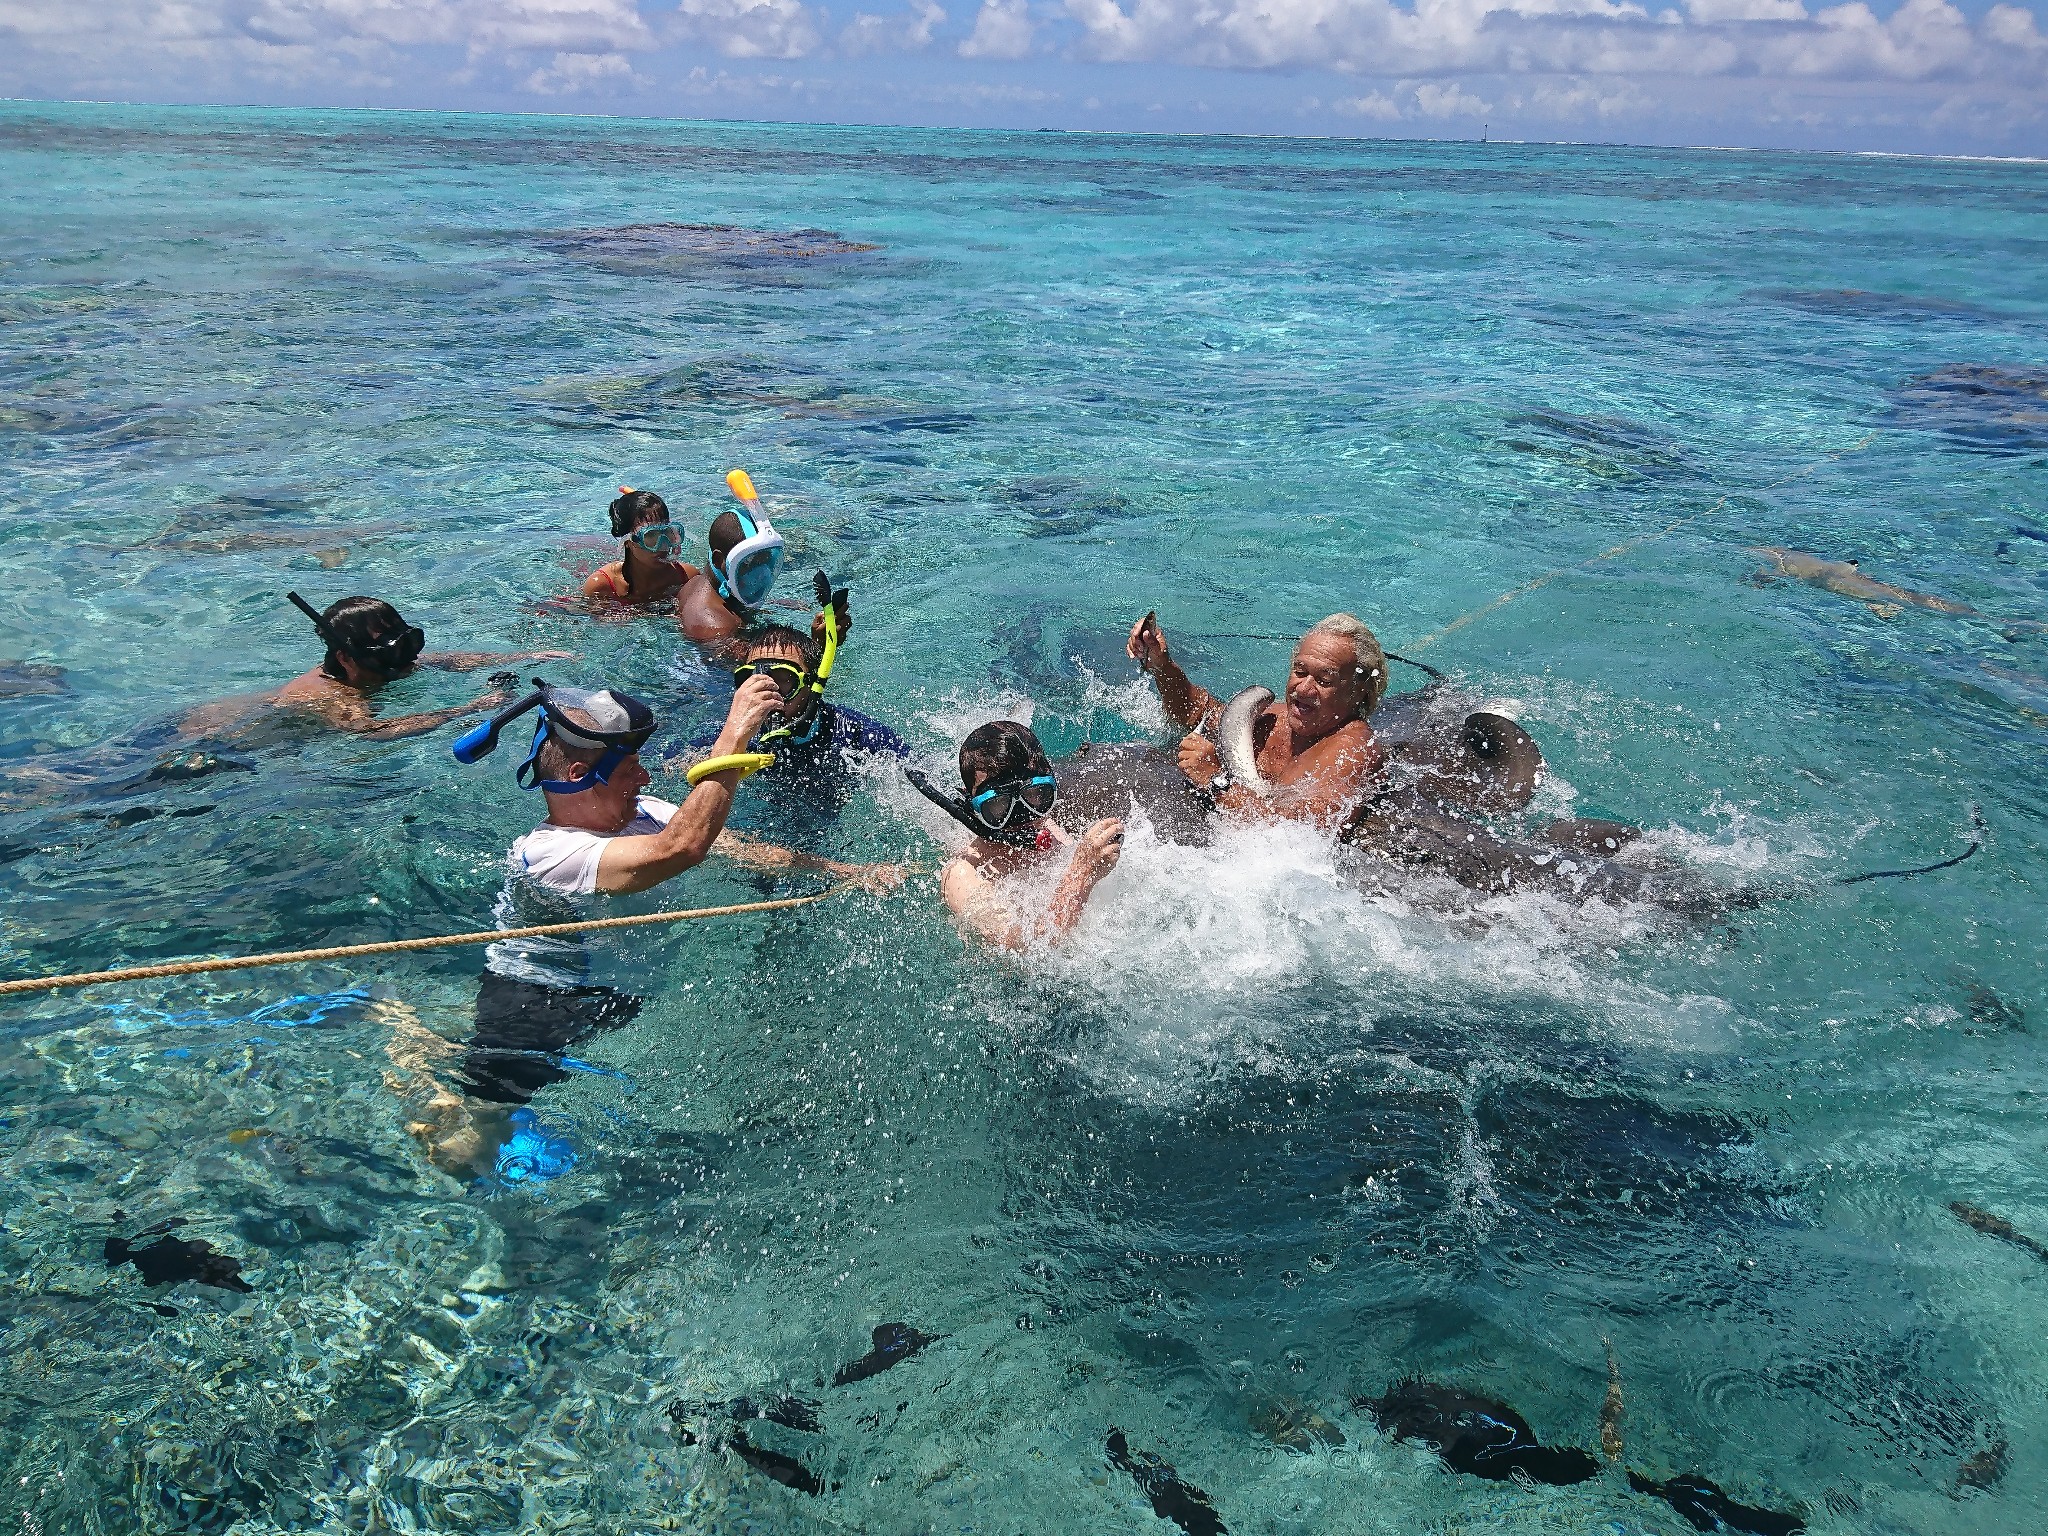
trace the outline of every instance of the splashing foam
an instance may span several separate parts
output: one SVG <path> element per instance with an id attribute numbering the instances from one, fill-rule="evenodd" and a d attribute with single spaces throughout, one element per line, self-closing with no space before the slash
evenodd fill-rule
<path id="1" fill-rule="evenodd" d="M 1639 908 L 1577 907 L 1531 892 L 1480 900 L 1433 879 L 1399 876 L 1373 895 L 1358 890 L 1329 843 L 1306 827 L 1230 828 L 1206 849 L 1164 843 L 1140 816 L 1129 823 L 1120 867 L 1100 886 L 1069 942 L 1036 962 L 1095 996 L 1116 1026 L 1085 1045 L 1076 1064 L 1111 1090 L 1151 1100 L 1179 1098 L 1220 1070 L 1297 1072 L 1365 1047 L 1382 1017 L 1459 1015 L 1488 1033 L 1491 1015 L 1567 1012 L 1587 1034 L 1655 1049 L 1724 1050 L 1733 1042 L 1733 1013 L 1718 998 L 1669 995 L 1608 970 L 1616 946 L 1645 937 L 1663 915 Z"/>

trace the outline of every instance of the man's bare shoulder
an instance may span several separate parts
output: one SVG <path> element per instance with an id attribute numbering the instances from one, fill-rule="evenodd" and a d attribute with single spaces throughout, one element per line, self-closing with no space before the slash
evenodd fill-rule
<path id="1" fill-rule="evenodd" d="M 684 586 L 677 600 L 678 617 L 686 637 L 695 641 L 708 641 L 728 638 L 740 629 L 740 621 L 719 598 L 712 582 L 700 574 Z"/>

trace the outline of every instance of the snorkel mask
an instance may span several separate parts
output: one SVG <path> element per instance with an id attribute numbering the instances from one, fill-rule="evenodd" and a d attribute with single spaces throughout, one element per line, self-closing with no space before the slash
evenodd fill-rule
<path id="1" fill-rule="evenodd" d="M 745 510 L 738 511 L 744 538 L 725 555 L 723 562 L 708 561 L 713 581 L 720 596 L 750 610 L 761 607 L 773 586 L 785 554 L 783 539 L 773 528 L 745 470 L 734 469 L 726 476 L 728 485 Z"/>
<path id="2" fill-rule="evenodd" d="M 798 663 L 779 658 L 745 663 L 734 669 L 733 677 L 736 687 L 758 673 L 782 674 L 792 685 L 784 690 L 784 719 L 805 718 L 801 727 L 786 724 L 766 731 L 757 738 L 758 747 L 806 746 L 816 737 L 823 720 L 822 695 L 833 670 L 841 632 L 841 617 L 847 598 L 847 589 L 833 589 L 824 571 L 814 574 L 814 589 L 825 634 L 820 662 L 814 676 Z M 813 702 L 805 701 L 805 693 L 813 695 Z"/>
<path id="3" fill-rule="evenodd" d="M 536 677 L 534 691 L 456 740 L 451 749 L 457 760 L 469 765 L 494 751 L 503 728 L 536 707 L 542 711 L 527 758 L 520 764 L 516 778 L 521 787 L 561 794 L 579 793 L 606 783 L 626 757 L 638 751 L 659 727 L 655 715 L 645 703 L 616 689 L 597 691 L 551 686 Z M 539 780 L 537 758 L 550 736 L 571 749 L 599 754 L 587 776 L 571 780 Z M 592 723 L 586 724 L 567 718 L 570 710 L 579 712 Z"/>
<path id="4" fill-rule="evenodd" d="M 973 798 L 941 791 L 917 768 L 905 768 L 906 778 L 920 793 L 974 835 L 1012 847 L 1048 850 L 1056 844 L 1052 836 L 1039 822 L 1056 804 L 1056 785 L 1051 774 L 1035 776 L 1021 784 L 988 787 Z M 1027 826 L 1014 826 L 1017 805 L 1023 805 L 1031 812 Z M 994 819 L 994 809 L 1010 797 L 999 824 Z M 1036 798 L 1044 807 L 1043 811 L 1029 803 Z"/>
<path id="5" fill-rule="evenodd" d="M 286 595 L 312 622 L 321 639 L 332 649 L 348 656 L 361 665 L 388 676 L 396 675 L 413 665 L 423 649 L 425 638 L 423 630 L 415 625 L 404 625 L 396 632 L 375 640 L 350 640 L 339 635 L 316 609 L 293 590 Z"/>
<path id="6" fill-rule="evenodd" d="M 1056 841 L 1043 822 L 1057 804 L 1057 783 L 1042 747 L 1026 728 L 1013 722 L 996 722 L 981 730 L 998 730 L 1014 739 L 1022 736 L 1026 759 L 1023 770 L 986 784 L 971 796 L 941 792 L 918 770 L 906 769 L 906 776 L 918 791 L 977 836 L 1014 847 L 1034 847 L 1042 851 L 1054 847 Z"/>
<path id="7" fill-rule="evenodd" d="M 683 531 L 670 522 L 649 522 L 635 528 L 626 537 L 625 542 L 637 547 L 644 553 L 667 564 L 676 564 L 680 562 L 684 542 Z"/>

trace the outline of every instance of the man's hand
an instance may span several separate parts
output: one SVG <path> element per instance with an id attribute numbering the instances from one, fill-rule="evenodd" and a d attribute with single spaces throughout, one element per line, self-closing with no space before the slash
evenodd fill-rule
<path id="1" fill-rule="evenodd" d="M 724 756 L 745 751 L 771 716 L 782 711 L 785 702 L 774 679 L 764 671 L 751 677 L 737 689 L 724 726 L 713 748 L 712 756 Z"/>
<path id="2" fill-rule="evenodd" d="M 1199 788 L 1207 789 L 1222 770 L 1219 752 L 1214 743 L 1198 732 L 1184 738 L 1178 749 L 1178 762 L 1182 772 Z"/>
<path id="3" fill-rule="evenodd" d="M 1167 642 L 1157 622 L 1155 614 L 1149 612 L 1133 625 L 1127 644 L 1127 655 L 1138 663 L 1142 671 L 1153 672 L 1163 662 L 1170 660 Z"/>
<path id="4" fill-rule="evenodd" d="M 1091 884 L 1098 882 L 1113 870 L 1119 860 L 1124 836 L 1124 826 L 1120 819 L 1105 818 L 1090 825 L 1077 841 L 1073 862 L 1075 868 L 1084 871 Z"/>

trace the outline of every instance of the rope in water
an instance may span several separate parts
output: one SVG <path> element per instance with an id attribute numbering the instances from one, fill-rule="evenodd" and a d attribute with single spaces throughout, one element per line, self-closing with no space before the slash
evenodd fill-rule
<path id="1" fill-rule="evenodd" d="M 1881 434 L 1873 431 L 1849 446 L 1828 455 L 1791 474 L 1747 493 L 1727 492 L 1705 510 L 1682 517 L 1660 529 L 1616 544 L 1572 565 L 1555 569 L 1512 589 L 1453 620 L 1436 631 L 1408 643 L 1411 650 L 1426 647 L 1520 597 L 1541 588 L 1562 577 L 1612 559 L 1641 546 L 1662 539 L 1684 527 L 1716 514 L 1739 494 L 1761 495 L 1808 476 L 1866 447 Z"/>
<path id="2" fill-rule="evenodd" d="M 234 957 L 182 961 L 104 971 L 0 982 L 1 995 L 231 970 L 335 960 L 496 942 L 501 940 L 561 936 L 594 931 L 797 908 L 834 895 L 836 888 L 802 896 L 730 905 L 448 935 Z"/>

